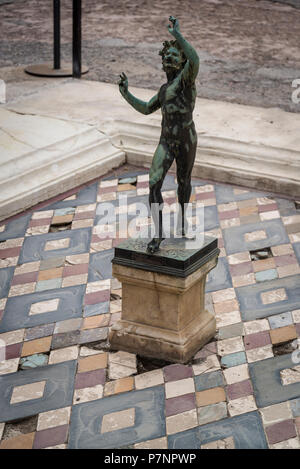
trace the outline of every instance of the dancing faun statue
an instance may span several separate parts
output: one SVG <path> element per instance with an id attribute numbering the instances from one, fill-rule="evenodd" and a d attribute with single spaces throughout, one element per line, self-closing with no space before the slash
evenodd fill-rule
<path id="1" fill-rule="evenodd" d="M 162 112 L 162 124 L 160 140 L 153 158 L 149 176 L 149 203 L 151 208 L 154 203 L 160 209 L 151 211 L 156 231 L 155 236 L 148 244 L 147 249 L 150 254 L 159 250 L 160 243 L 164 240 L 162 215 L 163 201 L 161 192 L 162 184 L 167 173 L 175 158 L 177 170 L 178 199 L 181 209 L 181 222 L 180 231 L 184 236 L 184 209 L 190 198 L 191 192 L 191 174 L 195 158 L 197 142 L 197 136 L 192 115 L 196 98 L 196 90 L 195 81 L 199 67 L 199 58 L 195 50 L 181 34 L 178 20 L 170 15 L 168 30 L 175 39 L 163 42 L 163 48 L 159 53 L 162 57 L 163 68 L 167 77 L 167 83 L 163 84 L 157 94 L 147 102 L 142 101 L 131 94 L 128 90 L 128 79 L 124 72 L 120 75 L 119 88 L 122 95 L 132 107 L 143 114 L 150 114 L 161 108 Z"/>

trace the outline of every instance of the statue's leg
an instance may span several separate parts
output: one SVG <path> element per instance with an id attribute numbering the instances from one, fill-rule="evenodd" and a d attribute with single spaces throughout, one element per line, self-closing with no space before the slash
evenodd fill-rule
<path id="1" fill-rule="evenodd" d="M 155 236 L 148 244 L 148 251 L 152 253 L 158 251 L 160 244 L 164 238 L 163 233 L 162 213 L 163 205 L 163 198 L 161 193 L 161 189 L 165 176 L 173 161 L 174 157 L 170 152 L 166 143 L 160 142 L 154 155 L 149 176 L 149 203 L 155 229 Z"/>
<path id="2" fill-rule="evenodd" d="M 181 208 L 181 225 L 178 226 L 178 232 L 185 236 L 185 227 L 187 227 L 187 223 L 185 211 L 185 204 L 189 203 L 192 188 L 191 183 L 191 175 L 195 159 L 197 143 L 197 135 L 194 126 L 183 133 L 182 142 L 178 149 L 176 156 L 177 176 L 178 189 L 177 191 L 179 204 Z"/>

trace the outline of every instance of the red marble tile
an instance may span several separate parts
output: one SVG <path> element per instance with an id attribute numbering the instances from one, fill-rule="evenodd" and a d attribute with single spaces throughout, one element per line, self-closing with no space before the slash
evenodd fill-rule
<path id="1" fill-rule="evenodd" d="M 189 393 L 191 394 L 186 394 L 182 396 L 171 398 L 166 400 L 165 403 L 165 407 L 166 417 L 177 414 L 194 409 L 195 407 L 196 409 L 195 394 L 193 393 Z"/>
<path id="2" fill-rule="evenodd" d="M 274 257 L 276 265 L 277 266 L 281 266 L 293 264 L 297 264 L 298 263 L 297 259 L 294 254 L 290 254 L 281 256 L 276 256 Z"/>
<path id="3" fill-rule="evenodd" d="M 229 265 L 230 271 L 232 276 L 236 276 L 243 275 L 253 272 L 253 266 L 251 261 L 249 262 L 245 262 L 234 265 Z"/>
<path id="4" fill-rule="evenodd" d="M 262 331 L 257 333 L 246 335 L 244 338 L 245 350 L 250 350 L 255 348 L 262 347 L 266 345 L 271 344 L 271 341 L 270 336 L 268 331 Z"/>
<path id="5" fill-rule="evenodd" d="M 99 187 L 98 193 L 99 195 L 107 193 L 116 192 L 117 190 L 117 185 L 113 186 L 103 187 Z"/>
<path id="6" fill-rule="evenodd" d="M 16 343 L 18 344 L 13 344 L 6 346 L 5 350 L 6 354 L 6 360 L 12 359 L 20 357 L 23 343 Z"/>
<path id="7" fill-rule="evenodd" d="M 100 236 L 94 234 L 92 237 L 91 243 L 99 243 L 103 241 L 113 239 L 114 237 L 114 233 L 110 232 L 112 233 L 103 233 L 103 236 L 100 237 Z"/>
<path id="8" fill-rule="evenodd" d="M 31 272 L 18 275 L 15 275 L 13 278 L 11 285 L 19 285 L 28 283 L 32 283 L 37 281 L 38 274 L 39 272 L 37 271 L 35 272 Z"/>
<path id="9" fill-rule="evenodd" d="M 0 249 L 0 259 L 4 259 L 12 257 L 18 257 L 20 253 L 21 249 L 21 246 L 17 247 L 16 247 L 4 249 Z"/>
<path id="10" fill-rule="evenodd" d="M 76 265 L 69 266 L 65 266 L 63 272 L 63 277 L 64 277 L 83 274 L 88 273 L 88 268 L 89 264 L 74 264 Z"/>
<path id="11" fill-rule="evenodd" d="M 215 198 L 215 192 L 213 191 L 211 192 L 206 192 L 195 194 L 195 200 L 200 200 L 211 199 Z"/>
<path id="12" fill-rule="evenodd" d="M 276 423 L 267 427 L 266 430 L 265 430 L 270 444 L 274 444 L 288 439 L 296 437 L 297 435 L 294 423 L 292 419 L 288 420 L 286 420 L 282 422 Z"/>
<path id="13" fill-rule="evenodd" d="M 229 400 L 232 400 L 243 397 L 253 394 L 253 390 L 252 385 L 250 380 L 247 380 L 239 382 L 227 386 L 226 389 L 227 395 Z"/>
<path id="14" fill-rule="evenodd" d="M 136 187 L 139 188 L 148 188 L 149 186 L 149 181 L 144 181 L 140 182 L 137 182 L 137 183 Z"/>
<path id="15" fill-rule="evenodd" d="M 219 220 L 229 219 L 234 218 L 239 218 L 239 210 L 235 209 L 237 210 L 230 210 L 222 212 L 219 212 L 218 217 L 219 215 Z"/>
<path id="16" fill-rule="evenodd" d="M 73 220 L 73 221 L 77 220 L 86 219 L 94 219 L 95 215 L 95 209 L 94 211 L 90 211 L 75 213 Z"/>
<path id="17" fill-rule="evenodd" d="M 47 218 L 43 219 L 32 219 L 29 224 L 29 228 L 32 227 L 42 226 L 46 225 L 50 225 L 51 223 L 52 218 Z"/>
<path id="18" fill-rule="evenodd" d="M 168 197 L 170 198 L 165 198 L 164 201 L 164 203 L 166 203 L 170 205 L 174 204 L 175 202 L 176 204 L 176 197 Z"/>
<path id="19" fill-rule="evenodd" d="M 102 291 L 91 293 L 85 295 L 85 305 L 95 304 L 98 303 L 111 300 L 110 299 L 110 291 L 108 290 L 102 290 Z"/>
<path id="20" fill-rule="evenodd" d="M 99 369 L 97 370 L 80 373 L 79 372 L 76 376 L 75 383 L 75 389 L 80 389 L 88 387 L 92 387 L 97 385 L 99 384 L 104 385 L 106 381 L 106 370 L 104 369 Z"/>
<path id="21" fill-rule="evenodd" d="M 165 379 L 166 382 L 179 380 L 181 379 L 188 378 L 193 376 L 193 371 L 191 367 L 179 364 L 173 364 L 163 368 L 164 375 Z"/>
<path id="22" fill-rule="evenodd" d="M 33 449 L 39 449 L 54 446 L 65 443 L 67 439 L 69 425 L 64 425 L 56 427 L 47 429 L 36 432 L 33 447 Z"/>
<path id="23" fill-rule="evenodd" d="M 276 203 L 271 203 L 273 204 L 263 205 L 259 205 L 258 208 L 258 212 L 264 212 L 278 210 L 278 207 Z"/>

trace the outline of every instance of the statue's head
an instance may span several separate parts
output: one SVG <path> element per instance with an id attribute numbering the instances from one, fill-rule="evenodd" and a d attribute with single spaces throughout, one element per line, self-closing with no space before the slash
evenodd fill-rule
<path id="1" fill-rule="evenodd" d="M 187 60 L 182 50 L 176 40 L 171 41 L 165 41 L 162 48 L 159 53 L 162 57 L 163 70 L 166 72 L 170 71 L 181 70 L 184 66 Z"/>

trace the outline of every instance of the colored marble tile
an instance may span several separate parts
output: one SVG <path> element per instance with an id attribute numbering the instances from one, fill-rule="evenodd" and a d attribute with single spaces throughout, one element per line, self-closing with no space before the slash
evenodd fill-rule
<path id="1" fill-rule="evenodd" d="M 222 386 L 225 384 L 222 372 L 220 371 L 214 371 L 214 372 L 203 374 L 205 375 L 200 375 L 195 377 L 195 387 L 196 391 L 200 391 L 213 388 Z"/>
<path id="2" fill-rule="evenodd" d="M 271 425 L 266 428 L 266 433 L 270 444 L 274 444 L 284 440 L 286 440 L 297 436 L 296 430 L 294 425 L 293 420 L 286 420 L 282 422 L 281 422 Z"/>
<path id="3" fill-rule="evenodd" d="M 180 379 L 188 378 L 193 376 L 193 371 L 191 367 L 179 364 L 173 364 L 168 366 L 163 369 L 165 380 L 167 382 L 172 381 L 176 381 Z"/>
<path id="4" fill-rule="evenodd" d="M 80 373 L 76 375 L 75 384 L 75 389 L 81 389 L 89 387 L 92 387 L 100 384 L 104 386 L 106 379 L 106 373 L 105 369 L 100 369 L 98 370 L 89 371 L 81 373 Z"/>
<path id="5" fill-rule="evenodd" d="M 257 411 L 210 423 L 184 432 L 168 436 L 168 449 L 199 449 L 203 445 L 218 440 L 230 437 L 233 437 L 235 449 L 266 449 L 268 447 L 261 419 Z"/>
<path id="6" fill-rule="evenodd" d="M 93 342 L 106 341 L 108 336 L 108 327 L 101 327 L 99 328 L 91 329 L 87 330 L 83 330 L 80 332 L 80 336 L 79 343 L 82 344 L 92 343 Z"/>
<path id="7" fill-rule="evenodd" d="M 11 279 L 12 281 L 14 271 L 14 267 L 9 267 L 1 269 L 0 270 L 0 298 L 2 298 L 7 297 L 10 289 Z"/>
<path id="8" fill-rule="evenodd" d="M 114 256 L 114 252 L 113 248 L 108 250 L 99 252 L 90 255 L 88 282 L 92 282 L 112 278 L 112 268 L 111 261 Z"/>
<path id="9" fill-rule="evenodd" d="M 259 271 L 261 272 L 256 272 L 255 275 L 256 282 L 262 282 L 272 280 L 278 278 L 278 274 L 276 269 L 268 269 L 270 270 Z"/>
<path id="10" fill-rule="evenodd" d="M 72 230 L 60 232 L 37 235 L 33 237 L 26 237 L 23 244 L 19 259 L 19 263 L 24 263 L 39 260 L 54 258 L 76 254 L 80 254 L 89 251 L 89 247 L 91 236 L 91 228 L 84 228 L 76 230 Z M 64 243 L 65 239 L 69 239 L 69 243 L 68 247 L 63 247 L 49 250 L 45 250 L 47 243 L 56 241 Z"/>
<path id="11" fill-rule="evenodd" d="M 249 372 L 252 380 L 256 402 L 259 407 L 265 407 L 274 404 L 292 399 L 300 398 L 300 383 L 291 384 L 287 386 L 283 386 L 280 379 L 280 371 L 285 369 L 292 368 L 294 364 L 291 359 L 291 355 L 287 354 L 249 364 Z"/>
<path id="12" fill-rule="evenodd" d="M 84 312 L 83 316 L 86 317 L 91 317 L 96 315 L 105 314 L 109 313 L 110 306 L 110 302 L 109 301 L 105 301 L 100 303 L 85 305 L 84 308 Z"/>
<path id="13" fill-rule="evenodd" d="M 135 385 L 136 389 L 145 389 L 154 386 L 159 385 L 164 383 L 164 379 L 163 370 L 159 369 L 157 369 L 144 373 L 140 374 L 136 376 L 135 377 Z"/>
<path id="14" fill-rule="evenodd" d="M 236 322 L 238 323 L 231 324 L 227 326 L 221 327 L 219 325 L 219 329 L 218 336 L 219 340 L 240 336 L 242 336 L 244 331 L 244 326 L 242 322 Z"/>
<path id="15" fill-rule="evenodd" d="M 78 344 L 80 340 L 80 330 L 77 330 L 68 332 L 56 334 L 55 333 L 52 337 L 51 350 L 67 347 Z"/>
<path id="16" fill-rule="evenodd" d="M 0 232 L 0 241 L 2 241 L 14 238 L 18 238 L 24 236 L 31 217 L 31 213 L 29 213 L 5 224 L 5 230 Z"/>
<path id="17" fill-rule="evenodd" d="M 60 444 L 66 442 L 68 433 L 68 425 L 62 425 L 57 427 L 56 427 L 39 431 L 36 432 L 34 440 L 33 449 L 40 449 Z"/>
<path id="18" fill-rule="evenodd" d="M 255 198 L 259 198 L 264 197 L 264 194 L 260 192 L 250 191 L 246 191 L 238 193 L 234 193 L 234 187 L 222 185 L 220 184 L 216 184 L 215 186 L 215 190 L 217 202 L 219 204 L 224 204 L 230 202 L 237 201 L 252 200 Z"/>
<path id="19" fill-rule="evenodd" d="M 247 241 L 244 236 L 247 233 L 262 231 L 262 225 L 259 223 L 243 225 L 225 229 L 223 235 L 227 254 L 233 254 L 239 252 L 261 249 L 267 246 L 274 246 L 285 243 L 289 243 L 289 239 L 281 220 L 275 220 L 265 221 L 263 224 L 263 229 L 266 234 L 266 238 L 255 239 Z"/>
<path id="20" fill-rule="evenodd" d="M 217 267 L 211 270 L 208 274 L 207 278 L 205 292 L 209 292 L 226 289 L 232 287 L 231 275 L 230 275 L 228 263 L 226 258 L 219 258 L 218 261 Z"/>
<path id="21" fill-rule="evenodd" d="M 71 361 L 55 365 L 50 365 L 7 375 L 2 376 L 0 382 L 0 392 L 2 397 L 0 404 L 0 421 L 9 421 L 24 418 L 28 416 L 70 405 L 72 404 L 73 384 L 75 375 L 76 365 L 76 361 Z M 39 399 L 20 402 L 16 405 L 10 403 L 13 390 L 16 386 L 22 386 L 39 381 L 46 381 L 43 397 Z"/>
<path id="22" fill-rule="evenodd" d="M 55 322 L 59 320 L 80 317 L 82 314 L 82 306 L 84 290 L 84 286 L 78 286 L 62 289 L 56 289 L 48 291 L 29 294 L 16 297 L 8 298 L 3 318 L 0 324 L 0 332 L 5 332 L 14 330 L 17 324 L 21 324 L 25 328 L 37 326 Z M 29 314 L 31 306 L 35 303 L 55 299 L 59 299 L 59 303 L 56 311 L 45 312 L 41 314 Z"/>
<path id="23" fill-rule="evenodd" d="M 55 289 L 59 289 L 61 287 L 62 283 L 62 278 L 53 278 L 55 279 L 41 281 L 37 282 L 36 286 L 35 291 L 38 292 Z"/>
<path id="24" fill-rule="evenodd" d="M 77 405 L 73 408 L 71 416 L 69 448 L 115 448 L 134 444 L 146 440 L 160 438 L 166 434 L 164 411 L 164 390 L 162 386 L 157 386 L 153 388 L 126 393 L 108 397 L 103 399 Z M 130 408 L 135 408 L 135 423 L 133 426 L 107 433 L 100 433 L 103 417 L 105 415 L 121 411 Z"/>
<path id="25" fill-rule="evenodd" d="M 294 417 L 300 417 L 300 398 L 296 399 L 290 400 L 290 405 L 293 416 Z"/>
<path id="26" fill-rule="evenodd" d="M 217 421 L 223 419 L 227 417 L 227 406 L 225 402 L 218 402 L 220 403 L 212 404 L 207 406 L 201 407 L 197 409 L 198 419 L 199 425 L 204 425 L 208 423 Z"/>
<path id="27" fill-rule="evenodd" d="M 233 367 L 246 363 L 246 356 L 245 352 L 241 351 L 242 352 L 238 352 L 227 355 L 222 357 L 221 360 L 221 365 L 228 368 L 231 367 Z"/>
<path id="28" fill-rule="evenodd" d="M 268 331 L 264 331 L 256 333 L 247 335 L 244 338 L 245 349 L 248 350 L 259 347 L 262 347 L 271 343 L 270 336 Z"/>
<path id="29" fill-rule="evenodd" d="M 229 385 L 226 388 L 226 392 L 229 399 L 230 400 L 232 400 L 247 396 L 251 394 L 253 394 L 253 388 L 250 380 L 247 380 Z"/>
<path id="30" fill-rule="evenodd" d="M 284 312 L 299 309 L 300 307 L 300 300 L 298 292 L 299 291 L 300 275 L 297 275 L 282 279 L 273 280 L 266 283 L 261 283 L 253 285 L 236 288 L 236 292 L 240 305 L 240 309 L 243 320 L 249 321 L 254 319 L 263 318 Z M 268 304 L 263 304 L 261 295 L 279 289 L 284 289 L 286 294 L 286 299 L 276 302 Z"/>
<path id="31" fill-rule="evenodd" d="M 195 398 L 195 394 L 193 393 L 189 393 L 191 394 L 187 394 L 169 399 L 167 399 L 165 403 L 165 407 L 166 417 L 173 415 L 174 415 L 188 411 L 194 409 L 196 406 Z"/>
<path id="32" fill-rule="evenodd" d="M 97 182 L 83 188 L 76 194 L 76 198 L 71 200 L 63 200 L 55 202 L 47 206 L 47 210 L 56 209 L 54 210 L 76 207 L 80 205 L 84 205 L 91 204 L 96 202 L 97 194 L 98 182 Z M 61 214 L 65 214 L 65 212 L 56 212 Z M 45 209 L 40 209 L 43 210 Z"/>
<path id="33" fill-rule="evenodd" d="M 30 328 L 26 329 L 25 333 L 25 337 L 24 340 L 26 341 L 28 340 L 32 340 L 52 335 L 54 331 L 55 324 L 44 324 L 46 325 L 37 326 Z"/>

